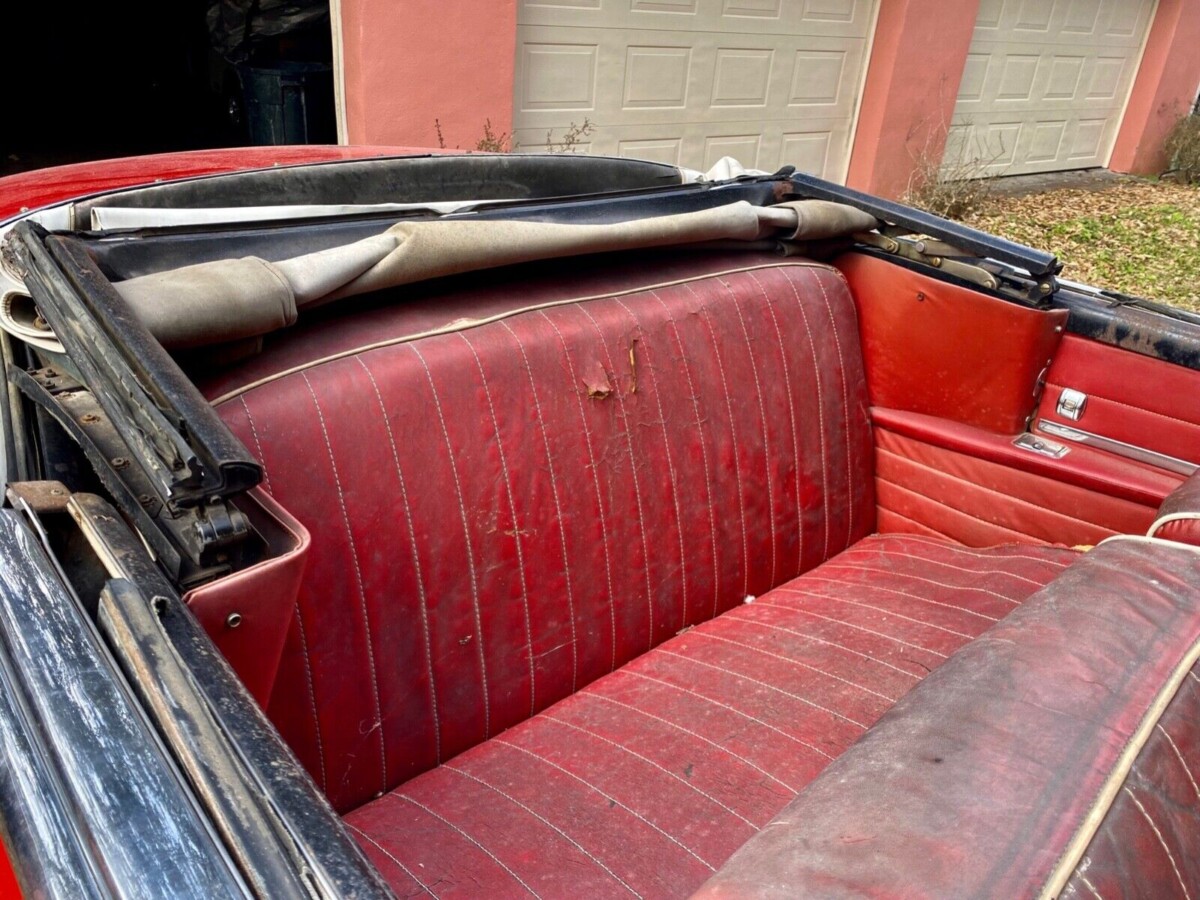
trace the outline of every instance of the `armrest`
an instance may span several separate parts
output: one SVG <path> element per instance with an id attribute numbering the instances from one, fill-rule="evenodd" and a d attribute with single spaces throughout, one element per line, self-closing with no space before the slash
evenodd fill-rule
<path id="1" fill-rule="evenodd" d="M 934 672 L 899 703 L 737 853 L 700 891 L 698 897 L 891 896 L 968 897 L 1056 895 L 1079 879 L 1103 872 L 1108 893 L 1121 896 L 1153 884 L 1200 887 L 1200 811 L 1193 796 L 1171 804 L 1171 777 L 1200 761 L 1200 736 L 1193 724 L 1200 712 L 1200 684 L 1193 673 L 1200 645 L 1200 550 L 1139 538 L 1121 537 L 1102 544 Z"/>

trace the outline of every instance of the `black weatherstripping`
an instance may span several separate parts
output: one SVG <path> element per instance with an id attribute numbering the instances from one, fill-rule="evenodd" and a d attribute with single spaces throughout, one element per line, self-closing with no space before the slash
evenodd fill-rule
<path id="1" fill-rule="evenodd" d="M 0 705 L 0 782 L 16 790 L 0 792 L 0 825 L 20 882 L 30 897 L 82 898 L 115 896 L 115 884 L 128 896 L 243 897 L 244 885 L 204 820 L 105 651 L 103 643 L 72 593 L 66 588 L 30 525 L 15 509 L 0 510 L 0 682 L 4 689 Z"/>
<path id="2" fill-rule="evenodd" d="M 912 234 L 923 234 L 940 240 L 971 253 L 1025 269 L 1038 281 L 1054 286 L 1053 276 L 1063 268 L 1055 255 L 1018 244 L 977 230 L 897 202 L 887 200 L 801 173 L 792 173 L 789 179 L 797 196 L 843 203 L 863 210 Z"/>
<path id="3" fill-rule="evenodd" d="M 241 492 L 259 484 L 262 474 L 259 464 L 223 424 L 204 398 L 136 317 L 79 244 L 71 238 L 49 236 L 42 228 L 23 222 L 14 231 L 18 257 L 36 302 L 90 389 L 136 457 L 164 505 L 184 508 Z"/>
<path id="4" fill-rule="evenodd" d="M 676 166 L 651 161 L 570 154 L 456 154 L 327 161 L 212 175 L 119 191 L 75 203 L 76 228 L 86 228 L 92 208 L 195 208 L 268 206 L 282 203 L 314 205 L 331 204 L 416 203 L 510 199 L 529 200 L 600 194 L 682 184 L 682 174 Z"/>
<path id="5" fill-rule="evenodd" d="M 74 493 L 67 507 L 112 576 L 101 602 L 101 622 L 138 693 L 193 786 L 248 881 L 265 897 L 292 896 L 306 883 L 317 895 L 367 899 L 393 896 L 329 804 L 284 743 L 191 612 L 145 552 L 143 546 L 101 497 Z"/>

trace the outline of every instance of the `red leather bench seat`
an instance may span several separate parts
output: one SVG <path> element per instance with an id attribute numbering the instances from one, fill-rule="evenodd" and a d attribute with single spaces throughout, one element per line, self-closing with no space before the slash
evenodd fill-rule
<path id="1" fill-rule="evenodd" d="M 1069 562 L 1070 550 L 1013 546 L 981 550 L 918 536 L 876 536 L 868 407 L 853 299 L 837 270 L 801 260 L 660 254 L 640 262 L 576 261 L 412 289 L 405 300 L 309 322 L 205 387 L 230 427 L 265 464 L 265 488 L 311 531 L 313 543 L 267 713 L 397 891 L 592 895 L 611 891 L 673 897 L 695 888 L 931 669 L 1004 616 Z"/>
<path id="2" fill-rule="evenodd" d="M 692 256 L 672 268 L 574 264 L 507 284 L 500 273 L 461 289 L 319 321 L 268 351 L 240 373 L 252 385 L 218 403 L 221 415 L 265 466 L 265 488 L 313 533 L 308 562 L 268 713 L 338 811 L 348 811 L 520 722 L 672 637 L 819 564 L 874 530 L 870 430 L 853 302 L 837 270 L 809 262 L 737 255 L 733 261 Z M 396 340 L 433 324 L 466 318 L 472 326 L 415 340 Z"/>
<path id="3" fill-rule="evenodd" d="M 370 857 L 401 897 L 424 892 L 486 896 L 611 896 L 681 897 L 690 894 L 929 672 L 1064 569 L 1078 555 L 1069 550 L 1012 546 L 975 550 L 930 538 L 896 535 L 869 537 L 820 567 L 669 641 L 527 721 L 352 812 L 346 819 Z"/>

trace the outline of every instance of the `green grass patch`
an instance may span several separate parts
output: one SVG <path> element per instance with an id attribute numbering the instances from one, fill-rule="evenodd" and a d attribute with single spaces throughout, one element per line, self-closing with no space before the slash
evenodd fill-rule
<path id="1" fill-rule="evenodd" d="M 1064 189 L 1016 198 L 995 197 L 986 207 L 966 218 L 968 224 L 1024 244 L 1055 252 L 1064 264 L 1063 278 L 1200 311 L 1200 187 L 1161 182 L 1132 181 L 1097 190 Z"/>

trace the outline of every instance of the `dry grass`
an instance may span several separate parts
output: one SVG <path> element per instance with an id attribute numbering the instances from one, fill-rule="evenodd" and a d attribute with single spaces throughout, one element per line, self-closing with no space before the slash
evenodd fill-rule
<path id="1" fill-rule="evenodd" d="M 1166 139 L 1164 149 L 1170 161 L 1175 180 L 1185 183 L 1196 184 L 1200 183 L 1200 113 L 1181 117 Z"/>
<path id="2" fill-rule="evenodd" d="M 1056 253 L 1064 264 L 1063 278 L 1200 311 L 1200 186 L 1163 182 L 1131 181 L 1096 190 L 1064 189 L 1014 198 L 999 197 L 962 219 L 968 224 L 1009 239 Z"/>

